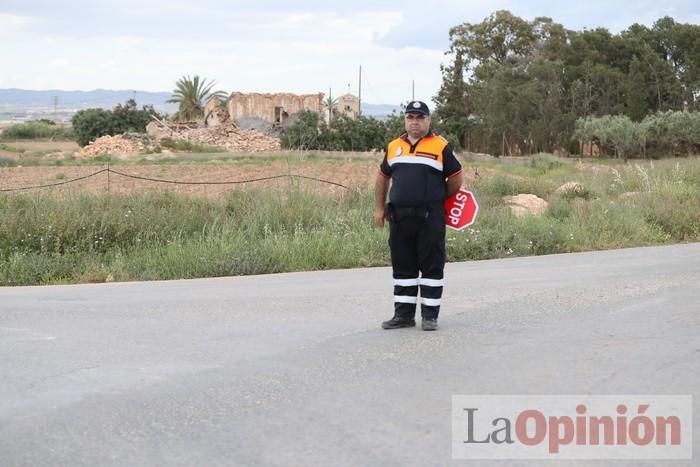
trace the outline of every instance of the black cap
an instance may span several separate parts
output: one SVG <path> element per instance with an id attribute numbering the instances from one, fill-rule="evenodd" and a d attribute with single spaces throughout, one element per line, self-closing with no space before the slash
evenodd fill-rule
<path id="1" fill-rule="evenodd" d="M 407 104 L 405 109 L 405 113 L 420 113 L 424 115 L 430 115 L 430 111 L 428 105 L 421 101 L 412 101 Z"/>

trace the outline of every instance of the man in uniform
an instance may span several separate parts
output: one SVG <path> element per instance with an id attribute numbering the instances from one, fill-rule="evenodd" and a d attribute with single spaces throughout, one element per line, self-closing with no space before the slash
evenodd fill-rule
<path id="1" fill-rule="evenodd" d="M 422 330 L 436 330 L 443 287 L 443 272 L 445 261 L 445 221 L 444 200 L 458 192 L 462 184 L 461 166 L 447 141 L 431 132 L 430 110 L 423 101 L 411 101 L 405 109 L 405 133 L 389 143 L 375 183 L 375 211 L 374 220 L 377 227 L 384 227 L 385 218 L 389 220 L 390 228 L 389 239 L 394 281 L 394 317 L 382 323 L 383 329 L 395 329 L 415 326 L 415 313 L 420 287 L 422 324 Z M 388 191 L 389 203 L 385 205 Z"/>

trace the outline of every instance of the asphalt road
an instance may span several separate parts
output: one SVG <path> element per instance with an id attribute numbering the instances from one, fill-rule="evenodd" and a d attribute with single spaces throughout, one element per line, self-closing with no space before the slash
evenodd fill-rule
<path id="1" fill-rule="evenodd" d="M 385 331 L 378 324 L 392 315 L 391 270 L 384 268 L 161 282 L 13 288 L 0 288 L 0 466 L 314 465 L 542 465 L 542 461 L 463 461 L 451 459 L 451 395 L 459 394 L 693 394 L 694 450 L 697 463 L 700 434 L 700 243 L 675 246 L 448 264 L 439 332 L 423 332 L 419 328 Z M 615 462 L 615 465 L 694 465 L 689 461 Z M 611 465 L 600 461 L 547 461 L 547 465 Z"/>

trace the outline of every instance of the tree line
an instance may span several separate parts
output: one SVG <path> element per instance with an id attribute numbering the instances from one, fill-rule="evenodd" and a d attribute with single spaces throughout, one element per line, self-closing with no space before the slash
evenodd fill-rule
<path id="1" fill-rule="evenodd" d="M 281 147 L 292 149 L 339 151 L 362 151 L 383 150 L 389 141 L 404 132 L 404 124 L 403 113 L 394 113 L 384 120 L 361 116 L 354 119 L 340 113 L 333 116 L 331 123 L 326 123 L 319 114 L 311 111 L 302 111 L 294 122 L 286 128 L 281 137 Z"/>
<path id="2" fill-rule="evenodd" d="M 594 147 L 604 155 L 615 155 L 623 158 L 700 153 L 700 143 L 697 138 L 700 104 L 700 25 L 682 24 L 669 17 L 661 18 L 650 27 L 634 24 L 616 35 L 603 28 L 572 32 L 546 16 L 528 21 L 502 9 L 476 24 L 464 23 L 450 29 L 449 63 L 442 66 L 442 85 L 434 100 L 433 129 L 447 138 L 453 145 L 470 151 L 509 155 L 543 152 L 584 153 Z M 403 130 L 403 114 L 393 114 L 385 120 L 363 117 L 352 119 L 340 114 L 327 124 L 316 114 L 304 112 L 283 133 L 281 143 L 286 148 L 357 151 L 380 150 Z M 77 113 L 72 123 L 81 146 L 98 136 L 126 131 L 142 131 L 154 111 L 146 106 L 139 111 L 132 101 L 112 111 L 91 109 Z M 171 101 L 181 104 L 175 119 L 201 118 L 205 98 L 224 93 L 212 91 L 215 83 L 187 75 L 178 81 Z"/>
<path id="3" fill-rule="evenodd" d="M 442 67 L 442 85 L 435 99 L 437 105 L 434 120 L 467 150 L 497 154 L 520 154 L 561 151 L 579 152 L 583 138 L 592 138 L 597 143 L 602 142 L 600 132 L 583 131 L 599 118 L 617 116 L 614 122 L 626 138 L 648 126 L 640 123 L 659 113 L 656 122 L 669 118 L 667 111 L 693 112 L 698 110 L 700 94 L 700 25 L 680 24 L 670 17 L 661 18 L 650 27 L 635 24 L 615 35 L 603 28 L 572 32 L 546 16 L 527 21 L 507 11 L 497 11 L 478 24 L 464 23 L 450 29 L 450 62 Z M 635 155 L 644 152 L 613 144 L 614 151 Z M 602 145 L 605 151 L 611 140 L 609 136 Z M 675 145 L 687 143 L 679 140 Z"/>
<path id="4" fill-rule="evenodd" d="M 592 144 L 586 142 L 595 142 L 598 151 L 626 160 L 631 157 L 642 157 L 685 156 L 700 153 L 700 112 L 668 111 L 648 115 L 640 122 L 634 121 L 624 114 L 578 119 L 575 126 L 574 136 L 580 143 L 580 154 L 589 156 L 594 154 Z"/>

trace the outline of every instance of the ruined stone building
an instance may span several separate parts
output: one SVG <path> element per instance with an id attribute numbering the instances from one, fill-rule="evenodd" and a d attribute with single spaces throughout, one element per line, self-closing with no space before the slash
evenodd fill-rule
<path id="1" fill-rule="evenodd" d="M 299 113 L 304 110 L 312 111 L 318 113 L 322 111 L 323 93 L 300 95 L 288 93 L 247 93 L 233 92 L 230 97 L 227 104 L 228 113 L 231 118 L 238 121 L 248 118 L 259 118 L 271 123 L 278 123 L 283 125 L 288 118 Z"/>
<path id="2" fill-rule="evenodd" d="M 273 126 L 280 128 L 293 123 L 300 112 L 305 110 L 320 114 L 323 120 L 328 122 L 328 109 L 323 99 L 324 93 L 300 95 L 288 93 L 249 93 L 233 92 L 225 103 L 214 97 L 208 100 L 204 114 L 204 122 L 206 126 L 217 126 L 232 121 L 243 128 L 255 128 L 259 130 L 266 126 Z M 353 119 L 357 118 L 360 114 L 360 101 L 358 97 L 348 93 L 337 98 L 334 114 L 343 114 Z"/>
<path id="3" fill-rule="evenodd" d="M 204 124 L 208 127 L 216 127 L 229 121 L 230 119 L 228 112 L 225 106 L 218 97 L 211 97 L 207 102 L 204 111 Z"/>

